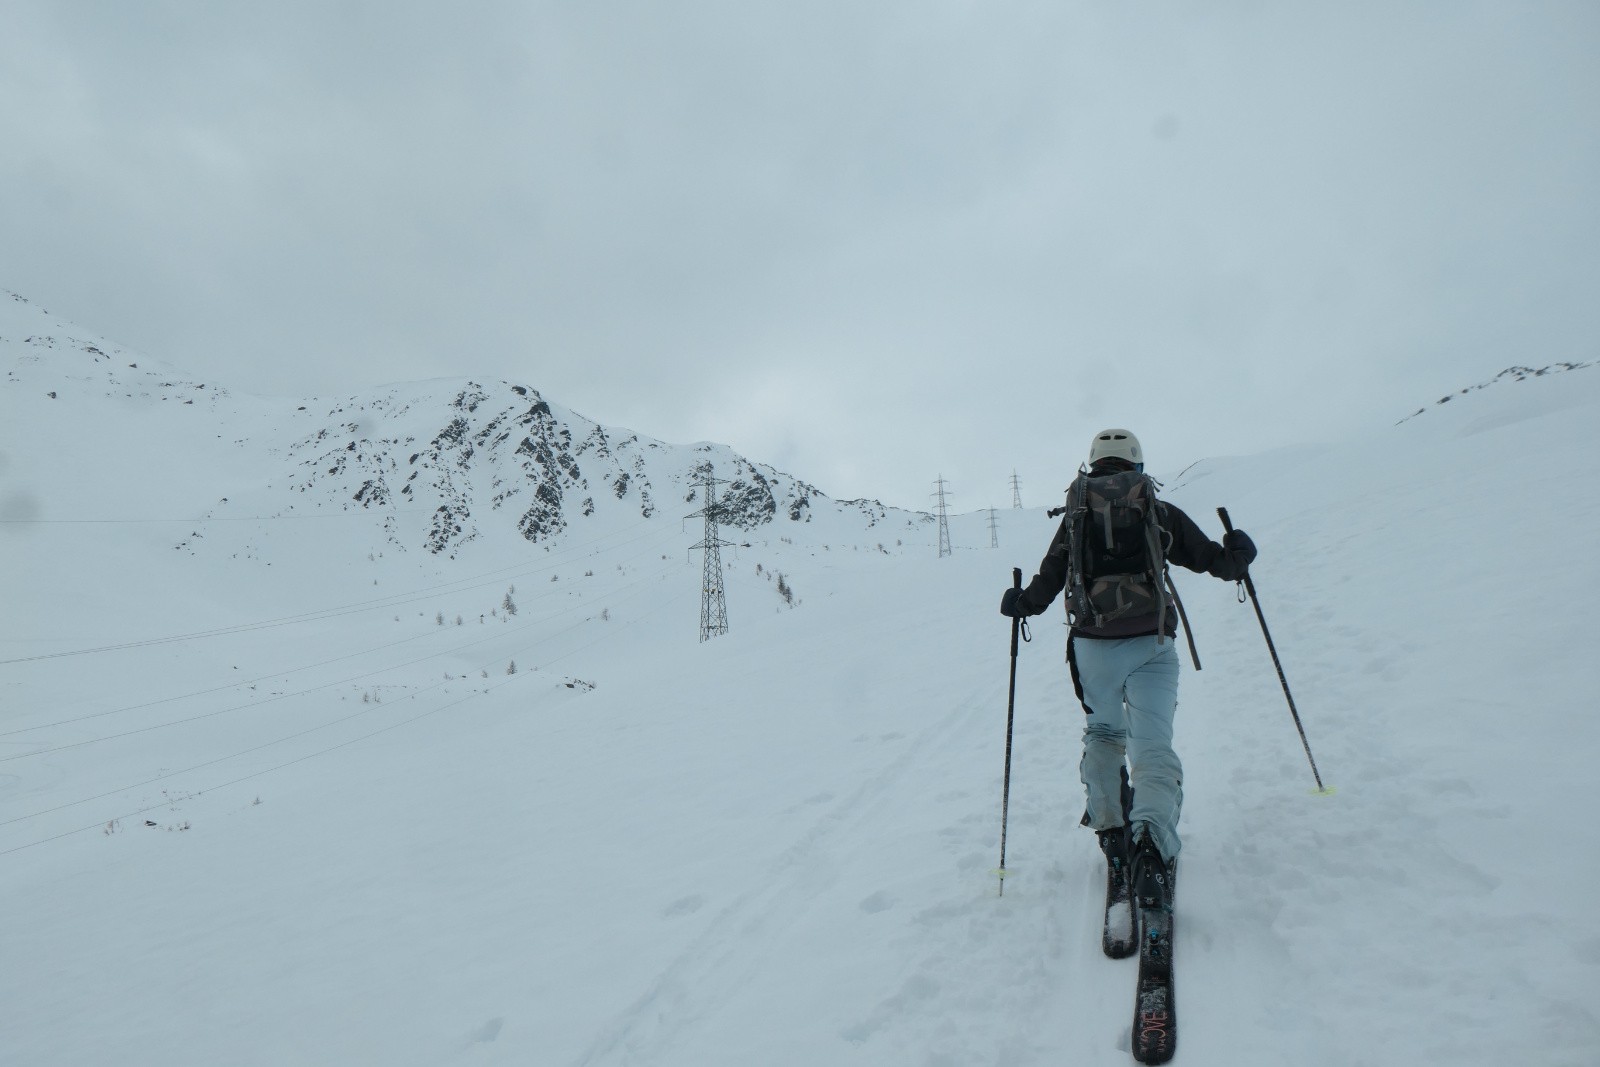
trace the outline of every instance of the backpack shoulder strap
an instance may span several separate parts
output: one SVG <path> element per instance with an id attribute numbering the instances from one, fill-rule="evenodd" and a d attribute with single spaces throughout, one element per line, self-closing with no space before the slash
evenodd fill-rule
<path id="1" fill-rule="evenodd" d="M 1087 491 L 1087 469 L 1081 469 L 1067 489 L 1065 507 L 1065 546 L 1067 553 L 1067 575 L 1066 586 L 1069 620 L 1074 619 L 1087 610 L 1084 587 L 1083 564 L 1084 547 L 1083 520 L 1088 510 Z"/>
<path id="2" fill-rule="evenodd" d="M 1164 638 L 1167 615 L 1172 588 L 1166 560 L 1166 535 L 1159 519 L 1164 506 L 1157 496 L 1158 483 L 1150 475 L 1140 473 L 1140 489 L 1146 498 L 1145 525 L 1149 578 L 1154 587 L 1158 604 L 1157 615 L 1157 631 L 1159 640 Z"/>

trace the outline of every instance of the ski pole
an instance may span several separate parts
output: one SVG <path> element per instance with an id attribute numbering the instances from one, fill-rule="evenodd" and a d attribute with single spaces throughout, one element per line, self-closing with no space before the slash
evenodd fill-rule
<path id="1" fill-rule="evenodd" d="M 1010 679 L 1008 700 L 1002 809 L 1002 824 L 1000 842 L 1000 861 L 997 873 L 999 880 L 999 895 L 1003 897 L 1004 881 L 1007 873 L 1005 863 L 1013 732 L 1017 663 L 1022 620 L 1020 616 L 1014 616 L 1012 622 L 1010 665 Z M 1020 589 L 1022 585 L 1022 573 L 1020 568 L 1013 568 L 1013 589 Z"/>
<path id="2" fill-rule="evenodd" d="M 1309 745 L 1308 739 L 1294 701 L 1280 660 L 1261 608 L 1251 577 L 1247 571 L 1241 580 L 1249 596 L 1261 627 L 1294 721 L 1316 781 L 1318 793 L 1329 793 L 1322 781 Z M 1217 511 L 1226 531 L 1230 533 L 1234 530 L 1226 508 L 1218 507 Z"/>

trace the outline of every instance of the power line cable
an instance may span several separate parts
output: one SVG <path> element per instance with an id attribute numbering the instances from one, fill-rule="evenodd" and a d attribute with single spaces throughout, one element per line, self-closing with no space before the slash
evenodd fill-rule
<path id="1" fill-rule="evenodd" d="M 256 684 L 284 677 L 296 673 L 389 648 L 434 635 L 435 631 L 430 631 L 397 641 L 311 664 L 275 671 L 252 679 L 248 679 L 209 689 L 167 697 L 145 703 L 98 712 L 73 718 L 0 732 L 0 737 L 4 737 L 71 724 L 147 708 L 163 704 Z M 620 561 L 619 565 L 632 562 L 645 553 L 639 553 Z M 555 617 L 559 612 L 536 620 L 530 620 L 534 623 Z M 622 545 L 614 546 L 613 550 L 623 548 L 635 542 L 627 542 Z M 470 642 L 460 648 L 471 647 L 475 642 Z M 469 587 L 455 592 L 464 592 L 476 587 Z M 247 706 L 259 706 L 262 702 L 256 702 Z M 622 588 L 633 588 L 631 584 Z"/>
<path id="2" fill-rule="evenodd" d="M 359 657 L 431 636 L 436 636 L 436 628 L 393 642 L 306 665 L 278 671 L 208 689 L 165 697 L 139 704 L 106 710 L 72 718 L 0 732 L 0 738 L 73 724 L 144 709 L 188 699 L 259 684 L 345 660 Z"/>
<path id="3" fill-rule="evenodd" d="M 21 525 L 117 524 L 150 524 L 201 525 L 214 522 L 262 522 L 294 520 L 348 518 L 371 518 L 362 511 L 333 513 L 294 515 L 193 518 L 156 518 L 108 519 L 102 518 L 80 519 L 0 519 L 0 524 Z"/>
<path id="4" fill-rule="evenodd" d="M 233 786 L 339 750 L 421 720 L 477 698 L 516 680 L 518 676 L 513 675 L 483 691 L 476 691 L 452 702 L 318 751 L 193 792 L 191 797 Z M 147 781 L 34 814 L 0 822 L 0 826 L 7 825 L 132 790 L 210 766 L 299 737 L 369 714 L 373 709 L 368 709 L 329 723 L 247 750 L 153 778 Z M 7 855 L 105 826 L 112 822 L 134 817 L 168 805 L 168 800 L 114 817 L 110 820 L 102 820 L 42 839 L 0 851 L 0 855 Z M 608 636 L 557 657 L 558 660 L 611 638 L 615 635 Z M 679 593 L 663 601 L 658 611 L 684 598 L 687 593 Z M 437 683 L 418 693 L 410 694 L 405 699 L 414 699 L 422 692 L 430 691 L 442 683 Z M 625 623 L 620 629 L 624 629 L 633 623 Z M 534 672 L 523 672 L 522 678 Z"/>
<path id="5" fill-rule="evenodd" d="M 372 610 L 386 610 L 423 600 L 447 591 L 463 592 L 496 584 L 500 581 L 531 577 L 570 563 L 576 556 L 537 567 L 506 574 L 510 567 L 490 572 L 498 577 L 473 584 L 475 578 L 461 579 L 440 585 L 348 605 L 342 605 L 269 620 L 157 638 L 142 639 L 102 646 L 0 660 L 0 666 L 139 648 L 270 629 L 316 621 L 324 621 Z M 653 538 L 649 533 L 614 548 Z M 666 530 L 653 535 L 665 541 L 673 532 Z"/>
<path id="6" fill-rule="evenodd" d="M 59 811 L 85 803 L 87 803 L 110 796 L 136 789 L 175 777 L 182 774 L 191 773 L 192 771 L 215 765 L 226 760 L 235 758 L 265 749 L 281 743 L 311 734 L 369 714 L 376 709 L 368 709 L 347 716 L 343 716 L 328 723 L 323 723 L 281 738 L 234 753 L 186 768 L 160 775 L 152 779 L 115 790 L 106 793 L 102 793 L 92 797 L 47 809 L 43 811 L 33 813 L 8 820 L 0 821 L 0 826 L 7 825 Z M 503 632 L 488 635 L 484 638 L 477 641 L 467 643 L 466 645 L 458 646 L 454 649 L 439 653 L 403 664 L 397 665 L 395 667 L 382 669 L 365 674 L 356 676 L 357 678 L 366 677 L 372 674 L 379 674 L 386 673 L 391 670 L 398 670 L 408 666 L 414 666 L 426 659 L 433 658 L 438 655 L 447 654 L 452 651 L 456 651 L 505 636 Z M 616 634 L 632 625 L 632 623 L 626 623 L 610 633 L 602 635 L 595 640 L 575 649 L 570 649 L 566 652 L 547 660 L 545 664 L 556 662 L 585 649 L 614 638 Z M 643 594 L 644 590 L 640 587 L 645 585 L 652 580 L 659 581 L 665 576 L 660 573 L 655 573 L 646 576 L 631 583 L 626 586 L 622 587 L 623 592 L 629 589 L 639 589 L 633 595 L 621 597 L 619 600 L 613 601 L 613 603 L 625 603 L 630 601 Z M 582 623 L 567 627 L 554 633 L 548 634 L 540 638 L 540 639 L 525 647 L 525 649 L 530 649 L 535 647 L 548 641 L 553 640 L 565 634 L 571 633 L 576 631 Z M 551 620 L 569 612 L 574 609 L 569 608 L 561 611 L 555 612 L 538 620 L 533 620 L 529 623 L 517 629 L 525 629 L 530 627 L 539 623 L 546 623 Z M 407 695 L 404 699 L 413 699 L 422 694 L 438 688 L 452 680 L 448 675 L 445 680 L 426 687 L 422 689 Z M 662 607 L 658 607 L 657 611 L 661 610 L 668 604 L 674 603 L 683 597 L 681 595 L 667 598 Z M 312 692 L 318 689 L 330 688 L 333 685 L 341 684 L 338 681 L 324 686 L 314 688 L 303 692 Z M 241 707 L 257 707 L 269 701 L 258 701 Z M 343 747 L 351 742 L 347 742 L 323 751 L 331 751 L 335 749 Z M 154 806 L 141 809 L 141 812 L 152 810 L 163 805 L 154 805 Z M 90 829 L 104 824 L 98 822 L 88 827 L 80 829 Z M 490 664 L 484 664 L 478 669 L 486 672 Z M 592 621 L 595 616 L 592 615 L 581 622 L 587 622 Z M 58 835 L 45 840 L 54 840 L 66 835 Z M 3 854 L 19 850 L 14 848 L 0 853 Z M 283 699 L 286 695 L 281 695 L 278 697 L 272 698 L 272 700 Z M 372 736 L 385 731 L 381 730 L 365 736 Z M 301 760 L 296 760 L 281 766 L 288 766 Z M 218 713 L 210 713 L 209 715 L 200 717 L 208 717 Z M 573 607 L 582 607 L 588 605 L 576 605 Z M 120 816 L 117 818 L 131 817 L 131 815 L 127 816 Z M 19 846 L 19 848 L 32 847 L 30 846 Z M 250 775 L 245 778 L 258 776 L 256 775 Z M 69 833 L 75 833 L 81 831 L 70 831 Z M 225 710 L 239 710 L 237 708 Z M 146 732 L 141 730 L 132 732 Z M 292 695 L 304 695 L 302 694 L 289 694 Z M 537 672 L 537 666 L 533 670 Z M 634 540 L 645 540 L 643 538 Z M 238 779 L 242 781 L 246 779 Z M 37 844 L 42 842 L 34 842 Z"/>
<path id="7" fill-rule="evenodd" d="M 339 679 L 290 693 L 285 693 L 187 717 L 60 745 L 1 757 L 1 763 L 71 750 L 103 742 L 150 732 L 168 727 L 182 725 L 212 718 L 235 711 L 254 709 L 295 697 L 304 696 L 340 685 L 420 665 L 428 660 L 452 654 L 550 622 L 588 605 L 579 604 L 566 607 L 536 619 L 532 619 L 513 628 L 509 631 L 497 631 L 474 640 L 415 659 Z M 621 588 L 627 590 L 643 584 L 649 579 L 640 579 Z M 554 638 L 573 628 L 554 632 L 535 644 Z M 27 730 L 10 731 L 0 736 L 10 736 Z M 33 727 L 26 730 L 41 729 L 45 727 Z M 268 678 L 281 677 L 279 673 Z M 630 598 L 623 598 L 622 603 Z"/>

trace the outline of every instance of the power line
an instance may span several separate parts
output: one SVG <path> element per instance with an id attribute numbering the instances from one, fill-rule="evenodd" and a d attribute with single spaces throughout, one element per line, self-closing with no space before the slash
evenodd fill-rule
<path id="1" fill-rule="evenodd" d="M 231 712 L 258 708 L 284 700 L 304 696 L 341 685 L 419 665 L 425 661 L 454 653 L 505 636 L 503 630 L 468 643 L 439 651 L 420 658 L 371 670 L 297 691 L 278 694 L 176 720 L 158 723 L 51 747 L 0 757 L 0 764 L 37 756 L 51 754 L 217 717 Z M 548 618 L 530 621 L 515 628 L 514 632 L 548 621 Z"/>
<path id="2" fill-rule="evenodd" d="M 939 541 L 938 554 L 939 558 L 943 558 L 952 554 L 948 524 L 948 519 L 946 501 L 947 491 L 945 487 L 946 483 L 941 474 L 936 482 L 937 490 L 933 495 L 937 497 L 937 509 Z"/>
<path id="3" fill-rule="evenodd" d="M 0 666 L 116 651 L 162 644 L 188 641 L 332 619 L 369 610 L 388 609 L 423 600 L 447 591 L 463 592 L 496 584 L 503 580 L 529 577 L 552 570 L 578 557 L 572 556 L 527 569 L 520 566 L 501 568 L 481 575 L 362 602 L 325 608 L 286 617 L 155 638 L 141 639 L 102 646 L 0 660 Z M 613 547 L 618 548 L 652 538 L 650 533 Z M 669 530 L 657 531 L 655 536 L 662 540 L 671 535 Z M 644 522 L 631 525 L 618 533 L 631 532 Z M 606 538 L 602 537 L 578 547 L 588 547 Z M 496 576 L 483 581 L 477 579 Z"/>
<path id="4" fill-rule="evenodd" d="M 436 635 L 436 628 L 409 637 L 308 664 L 279 669 L 259 676 L 201 690 L 167 696 L 135 705 L 125 706 L 35 725 L 0 731 L 0 737 L 8 737 L 135 711 L 188 699 L 259 684 L 345 660 L 366 655 Z M 575 609 L 569 606 L 558 611 L 544 615 L 521 626 L 513 627 L 511 631 L 500 630 L 486 638 L 445 651 L 456 651 L 509 632 L 513 632 L 556 618 Z M 623 585 L 622 590 L 634 588 L 646 579 Z M 619 564 L 636 560 L 643 552 L 623 559 Z M 628 542 L 614 547 L 622 548 L 634 542 Z M 258 701 L 246 706 L 256 706 L 265 702 Z M 468 586 L 464 591 L 482 586 Z M 444 653 L 436 653 L 424 659 Z M 359 674 L 354 678 L 366 677 Z"/>
<path id="5" fill-rule="evenodd" d="M 36 725 L 0 732 L 0 737 L 6 737 L 64 726 L 139 710 L 259 684 L 348 659 L 355 658 L 436 635 L 434 628 L 407 638 L 314 663 L 273 672 L 263 675 L 203 690 L 173 695 L 130 706 L 126 706 Z M 1 761 L 16 757 L 0 757 Z M 248 706 L 256 706 L 263 701 Z"/>
<path id="6" fill-rule="evenodd" d="M 339 750 L 410 724 L 460 705 L 533 673 L 523 671 L 487 688 L 441 706 L 329 747 L 194 792 L 191 796 L 197 796 L 242 783 Z M 0 822 L 0 827 L 115 795 L 198 770 L 336 725 L 370 713 L 376 709 L 372 708 L 254 748 L 158 776 L 150 780 L 47 810 Z M 107 820 L 98 821 L 35 841 L 0 851 L 0 855 L 10 854 L 106 826 Z M 113 817 L 111 821 L 120 821 L 167 806 L 167 800 Z M 614 632 L 556 657 L 547 662 L 554 662 L 615 637 Z M 676 603 L 684 594 L 680 594 L 664 599 L 658 607 L 658 612 Z M 444 683 L 437 684 L 401 699 L 411 699 Z M 634 624 L 623 623 L 619 630 Z"/>
<path id="7" fill-rule="evenodd" d="M 733 546 L 719 538 L 718 521 L 721 511 L 715 497 L 715 485 L 729 483 L 715 479 L 713 465 L 708 462 L 696 472 L 703 476 L 698 483 L 703 491 L 706 504 L 701 510 L 685 517 L 704 516 L 704 539 L 698 544 L 690 546 L 690 550 L 703 549 L 702 592 L 699 632 L 699 640 L 703 643 L 712 637 L 727 634 L 728 627 L 720 548 Z"/>
<path id="8" fill-rule="evenodd" d="M 346 518 L 362 518 L 367 516 L 364 511 L 351 511 L 334 513 L 263 516 L 219 516 L 207 518 L 139 518 L 19 519 L 0 519 L 0 524 L 15 525 L 121 524 L 149 524 L 200 525 L 217 522 L 262 522 L 298 520 Z"/>
<path id="9" fill-rule="evenodd" d="M 481 638 L 389 666 L 363 672 L 290 693 L 284 693 L 184 718 L 0 758 L 1 763 L 83 747 L 93 744 L 212 718 L 234 711 L 247 710 L 410 667 L 550 622 L 590 605 L 576 604 L 525 622 L 508 630 L 498 629 Z M 435 631 L 429 631 L 411 638 L 288 671 L 281 671 L 252 680 L 197 693 L 184 694 L 126 708 L 115 709 L 88 716 L 4 732 L 0 737 L 6 737 L 145 708 L 273 679 L 358 656 L 433 635 Z M 625 585 L 618 592 L 634 589 L 650 581 L 649 576 Z M 574 626 L 549 635 L 531 647 L 577 628 Z M 602 608 L 631 599 L 624 596 L 621 600 L 599 602 Z"/>
<path id="10" fill-rule="evenodd" d="M 7 826 L 141 788 L 273 747 L 374 713 L 384 706 L 379 704 L 258 745 L 183 768 L 161 774 L 149 779 L 54 807 L 0 821 L 0 826 Z M 508 683 L 502 682 L 482 691 L 476 691 L 461 699 L 427 713 L 338 744 L 325 749 L 211 788 L 221 788 L 268 773 L 341 748 L 451 707 L 456 706 Z M 630 621 L 590 642 L 549 658 L 543 665 L 547 666 L 605 641 L 614 639 L 617 633 L 634 624 Z M 12 849 L 0 851 L 0 855 L 55 840 L 104 825 L 105 819 L 87 826 Z M 404 696 L 401 700 L 412 699 L 446 685 L 450 679 L 437 682 Z M 578 627 L 570 627 L 556 634 L 549 635 L 522 648 L 524 652 L 561 634 L 574 632 Z M 165 805 L 157 804 L 115 817 L 115 819 L 129 818 Z M 664 599 L 658 607 L 658 612 L 680 600 L 683 594 L 678 594 Z M 483 671 L 498 663 L 498 656 L 495 661 L 482 664 L 475 669 Z M 525 677 L 535 671 L 525 671 L 520 674 Z M 197 790 L 195 796 L 208 790 Z M 644 584 L 642 580 L 632 585 Z M 508 680 L 518 677 L 512 674 Z"/>
<path id="11" fill-rule="evenodd" d="M 462 591 L 491 584 L 504 579 L 506 571 L 515 571 L 510 577 L 551 570 L 562 562 L 558 560 L 547 563 L 540 567 L 530 569 L 518 568 L 501 568 L 485 574 L 502 576 L 475 585 L 465 584 L 476 581 L 482 575 L 441 584 L 437 586 L 428 587 L 416 594 L 398 594 L 359 604 L 345 606 L 343 610 L 330 608 L 275 620 L 271 620 L 261 623 L 230 627 L 188 635 L 174 635 L 168 638 L 152 639 L 145 641 L 129 642 L 113 647 L 127 648 L 207 636 L 213 636 L 224 633 L 235 633 L 250 629 L 258 629 L 266 626 L 289 625 L 296 622 L 316 621 L 334 618 L 357 611 L 393 607 L 429 596 L 453 590 Z M 415 666 L 428 659 L 460 651 L 466 648 L 502 637 L 507 631 L 497 628 L 497 632 L 477 641 L 470 642 L 453 648 L 389 667 L 367 672 L 345 679 L 291 694 L 281 694 L 268 700 L 260 700 L 219 711 L 166 723 L 158 724 L 105 737 L 63 746 L 45 751 L 59 751 L 66 748 L 73 748 L 103 740 L 110 740 L 115 738 L 195 721 L 196 719 L 209 718 L 228 712 L 257 707 L 273 701 L 301 696 L 351 681 L 375 675 L 379 675 Z M 87 803 L 120 793 L 125 793 L 151 784 L 218 764 L 226 760 L 246 755 L 320 731 L 333 727 L 371 713 L 377 709 L 368 709 L 349 715 L 342 716 L 330 722 L 325 722 L 305 730 L 301 730 L 281 738 L 237 752 L 185 768 L 160 775 L 148 781 L 128 786 L 118 790 L 62 805 L 21 817 L 0 822 L 0 825 L 8 825 Z M 275 770 L 302 762 L 315 756 L 343 748 L 360 741 L 444 710 L 442 707 L 368 733 L 322 750 L 285 762 L 274 767 L 243 776 L 210 788 L 220 788 L 257 777 Z M 613 604 L 629 601 L 643 595 L 649 590 L 643 588 L 655 581 L 660 581 L 662 576 L 658 573 L 637 580 L 607 595 L 603 600 Z M 613 639 L 618 632 L 635 623 L 635 619 L 614 628 L 608 628 L 591 641 L 549 658 L 546 662 L 552 663 L 576 654 L 586 649 Z M 74 720 L 64 720 L 63 722 L 70 722 L 112 714 L 122 711 L 133 710 L 187 697 L 219 691 L 216 688 L 199 694 L 188 694 L 159 701 L 154 701 L 131 708 L 120 709 L 104 712 Z M 565 635 L 578 632 L 584 622 L 592 621 L 593 616 L 589 619 L 554 633 L 547 634 L 530 644 L 528 649 L 560 638 Z M 575 605 L 574 607 L 555 612 L 540 619 L 531 621 L 526 625 L 513 628 L 517 630 L 524 630 L 540 624 L 547 624 L 552 620 L 570 612 L 591 605 Z M 652 544 L 662 539 L 659 533 L 648 533 L 640 537 L 635 537 L 616 545 L 610 547 L 614 550 L 642 542 Z M 344 656 L 288 671 L 265 676 L 260 681 L 305 669 L 309 669 L 352 657 Z M 437 682 L 409 694 L 401 699 L 414 699 L 421 695 L 435 690 L 450 681 L 448 675 L 444 682 Z M 85 830 L 97 828 L 105 824 L 102 820 L 91 825 L 45 839 L 56 840 L 62 837 Z M 653 611 L 648 614 L 654 615 L 682 598 L 682 595 L 667 598 Z M 600 549 L 591 547 L 607 539 L 601 538 L 588 544 L 574 547 L 581 549 L 592 549 L 588 555 L 600 555 Z M 714 489 L 710 495 L 712 515 L 708 517 L 714 521 L 721 512 L 714 499 Z M 391 642 L 374 649 L 369 649 L 351 655 L 361 655 L 406 642 Z M 142 808 L 137 812 L 129 813 L 117 818 L 125 818 L 164 806 L 160 804 Z M 641 522 L 606 537 L 614 537 L 631 532 L 638 527 L 645 524 Z M 454 707 L 480 694 L 475 692 L 469 696 L 446 705 L 444 707 Z M 93 650 L 80 650 L 76 653 L 60 653 L 55 655 L 83 654 L 92 651 L 102 651 L 107 649 L 95 649 Z M 5 853 L 14 852 L 32 845 L 24 845 L 5 850 Z M 575 551 L 565 562 L 580 558 L 580 554 Z M 11 733 L 26 732 L 47 727 L 33 727 L 20 731 L 14 731 Z M 715 572 L 719 585 L 721 577 L 720 563 Z M 26 657 L 26 659 L 38 659 L 55 658 L 55 656 Z M 617 593 L 627 594 L 629 590 L 637 590 L 630 595 L 615 597 Z M 197 790 L 193 795 L 198 795 L 206 790 Z M 23 662 L 23 659 L 4 662 Z M 30 755 L 43 754 L 36 751 Z M 482 669 L 487 670 L 489 665 L 485 665 Z M 493 686 L 489 689 L 496 689 L 500 686 Z M 45 842 L 41 841 L 31 844 L 41 844 Z M 64 723 L 56 723 L 51 725 L 61 725 Z M 671 531 L 665 531 L 669 536 Z M 728 544 L 726 541 L 719 544 Z"/>

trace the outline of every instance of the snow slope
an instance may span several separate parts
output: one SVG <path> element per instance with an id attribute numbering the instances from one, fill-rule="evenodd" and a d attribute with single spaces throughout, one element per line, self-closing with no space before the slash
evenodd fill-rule
<path id="1" fill-rule="evenodd" d="M 0 959 L 0 1062 L 22 1064 L 1018 1065 L 1127 1063 L 1134 965 L 1099 954 L 1100 857 L 1079 818 L 1078 731 L 1058 612 L 1039 617 L 1019 658 L 1006 896 L 995 895 L 1010 626 L 995 610 L 1015 564 L 1031 575 L 1054 525 L 1038 510 L 1000 512 L 994 550 L 986 513 L 953 519 L 954 556 L 936 559 L 931 529 L 880 548 L 872 530 L 805 522 L 724 552 L 730 634 L 697 642 L 700 566 L 690 505 L 579 526 L 551 545 L 486 535 L 461 559 L 389 549 L 371 512 L 333 519 L 209 519 L 200 530 L 231 550 L 175 551 L 185 529 L 158 522 L 0 523 L 7 550 L 0 650 Z M 1216 535 L 1218 503 L 1262 546 L 1254 577 L 1323 776 L 1337 792 L 1319 797 L 1254 617 L 1228 584 L 1180 574 L 1205 669 L 1183 677 L 1178 742 L 1187 770 L 1176 962 L 1184 1065 L 1600 1063 L 1600 924 L 1587 905 L 1600 870 L 1588 763 L 1599 748 L 1587 623 L 1597 584 L 1600 369 L 1579 368 L 1465 393 L 1372 439 L 1197 462 L 1169 480 L 1168 496 Z M 221 484 L 256 492 L 282 469 L 277 458 L 248 449 L 194 450 L 177 415 L 101 397 L 90 420 L 3 441 L 6 519 L 52 514 L 162 519 L 205 514 Z M 120 479 L 95 473 L 97 457 L 136 452 Z M 5 392 L 7 428 L 33 412 Z"/>

